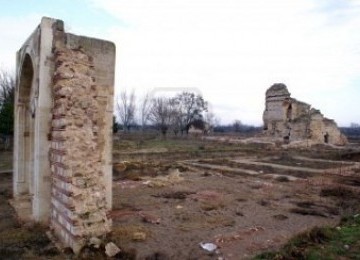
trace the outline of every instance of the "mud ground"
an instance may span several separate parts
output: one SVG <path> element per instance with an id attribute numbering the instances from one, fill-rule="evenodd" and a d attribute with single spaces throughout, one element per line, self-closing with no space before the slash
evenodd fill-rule
<path id="1" fill-rule="evenodd" d="M 360 167 L 357 153 L 353 151 L 341 151 L 325 147 L 285 150 L 281 148 L 247 145 L 230 145 L 222 143 L 191 141 L 162 142 L 154 148 L 134 145 L 128 151 L 126 145 L 121 148 L 121 152 L 114 150 L 113 208 L 111 214 L 113 221 L 113 231 L 107 239 L 116 243 L 123 251 L 115 258 L 122 259 L 249 259 L 262 252 L 279 248 L 295 235 L 317 226 L 336 225 L 342 216 L 359 213 L 360 197 Z M 67 252 L 60 252 L 45 235 L 46 228 L 32 223 L 20 223 L 8 202 L 12 195 L 11 189 L 11 172 L 8 168 L 12 153 L 0 152 L 0 255 L 5 259 L 106 259 L 104 253 L 85 248 L 79 257 Z M 210 253 L 200 247 L 200 243 L 214 243 L 218 248 Z"/>
<path id="2" fill-rule="evenodd" d="M 259 156 L 247 149 L 231 153 L 219 153 L 215 156 L 188 159 L 167 161 L 165 152 L 156 160 L 133 162 L 119 162 L 114 165 L 114 209 L 112 214 L 114 223 L 114 237 L 124 250 L 135 252 L 138 259 L 246 259 L 251 258 L 260 252 L 277 249 L 295 235 L 317 226 L 336 225 L 342 216 L 355 213 L 358 209 L 360 186 L 359 180 L 360 166 L 357 161 L 333 160 L 340 153 L 334 150 L 321 153 L 321 146 L 318 151 L 263 149 Z M 219 248 L 213 252 L 207 252 L 198 245 L 206 242 L 214 243 Z"/>

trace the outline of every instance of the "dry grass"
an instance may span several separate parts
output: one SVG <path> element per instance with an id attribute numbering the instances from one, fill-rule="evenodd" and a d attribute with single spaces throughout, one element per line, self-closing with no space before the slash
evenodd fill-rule
<path id="1" fill-rule="evenodd" d="M 192 232 L 196 230 L 203 229 L 211 229 L 219 227 L 230 227 L 235 225 L 236 223 L 235 219 L 231 217 L 223 216 L 202 216 L 204 217 L 198 216 L 191 216 L 182 215 L 183 223 L 179 224 L 177 227 L 179 230 L 187 232 Z"/>
<path id="2" fill-rule="evenodd" d="M 131 242 L 134 241 L 145 241 L 150 235 L 151 237 L 151 232 L 149 229 L 142 225 L 130 225 L 126 224 L 128 225 L 118 226 L 114 227 L 111 236 L 112 241 L 116 244 L 119 245 L 126 245 Z M 139 235 L 142 234 L 144 235 Z"/>

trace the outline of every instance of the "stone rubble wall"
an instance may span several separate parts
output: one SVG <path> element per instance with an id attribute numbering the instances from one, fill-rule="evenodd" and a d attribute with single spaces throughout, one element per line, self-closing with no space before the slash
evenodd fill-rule
<path id="1" fill-rule="evenodd" d="M 334 121 L 327 118 L 322 115 L 319 110 L 312 108 L 309 104 L 302 102 L 290 97 L 290 94 L 285 84 L 275 84 L 266 91 L 265 110 L 263 114 L 264 128 L 265 135 L 276 138 L 282 138 L 288 142 L 305 140 L 307 139 L 312 141 L 312 143 L 325 143 L 325 136 L 327 136 L 327 141 L 329 144 L 340 145 L 345 145 L 347 141 L 346 137 L 341 133 Z"/>
<path id="2" fill-rule="evenodd" d="M 70 49 L 63 46 L 57 47 L 54 53 L 55 71 L 53 79 L 53 89 L 54 105 L 53 109 L 50 157 L 52 177 L 51 220 L 51 225 L 57 235 L 66 246 L 70 246 L 75 252 L 80 250 L 92 236 L 101 236 L 111 231 L 111 220 L 107 217 L 108 209 L 106 203 L 106 192 L 103 168 L 102 154 L 104 149 L 105 140 L 104 139 L 106 126 L 105 117 L 107 103 L 103 98 L 99 98 L 100 89 L 96 82 L 94 70 L 93 60 L 82 48 Z"/>

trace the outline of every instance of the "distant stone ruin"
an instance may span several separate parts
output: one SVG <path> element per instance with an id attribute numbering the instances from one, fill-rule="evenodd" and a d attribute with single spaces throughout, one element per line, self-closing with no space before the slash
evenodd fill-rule
<path id="1" fill-rule="evenodd" d="M 104 235 L 111 230 L 111 219 L 107 216 L 112 206 L 112 130 L 115 47 L 111 42 L 65 33 L 63 21 L 48 18 L 43 18 L 40 24 L 25 42 L 17 54 L 17 80 L 15 100 L 14 169 L 13 187 L 14 197 L 12 203 L 21 219 L 25 221 L 31 220 L 49 224 L 54 234 L 67 247 L 71 247 L 76 253 L 87 243 L 90 238 Z"/>
<path id="2" fill-rule="evenodd" d="M 334 120 L 329 119 L 323 116 L 319 110 L 313 108 L 308 104 L 297 100 L 291 97 L 286 85 L 279 83 L 271 86 L 266 92 L 265 110 L 263 114 L 264 128 L 264 133 L 268 136 L 276 138 L 281 138 L 286 144 L 295 141 L 302 141 L 306 140 L 311 142 L 311 144 L 317 144 L 326 143 L 336 145 L 345 145 L 347 141 L 346 137 L 340 132 Z"/>

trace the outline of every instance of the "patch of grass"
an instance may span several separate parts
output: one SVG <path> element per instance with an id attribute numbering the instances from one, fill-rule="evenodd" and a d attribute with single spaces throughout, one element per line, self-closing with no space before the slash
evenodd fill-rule
<path id="1" fill-rule="evenodd" d="M 225 207 L 225 205 L 224 201 L 215 200 L 213 201 L 203 201 L 200 206 L 202 210 L 207 211 L 217 210 L 221 209 Z"/>
<path id="2" fill-rule="evenodd" d="M 337 187 L 324 188 L 321 190 L 320 195 L 320 196 L 327 197 L 347 198 L 353 198 L 357 196 L 354 191 L 348 188 L 341 186 L 335 186 Z"/>
<path id="3" fill-rule="evenodd" d="M 189 232 L 193 232 L 194 230 L 205 229 L 210 229 L 218 227 L 233 227 L 236 223 L 235 219 L 231 217 L 229 217 L 218 215 L 220 216 L 206 216 L 202 217 L 196 216 L 197 217 L 191 216 L 189 219 L 189 216 L 182 216 L 183 218 L 183 223 L 179 224 L 177 227 L 180 231 Z"/>
<path id="4" fill-rule="evenodd" d="M 271 206 L 269 205 L 271 204 L 269 200 L 262 199 L 256 202 L 258 203 L 258 204 L 265 207 L 267 206 Z"/>
<path id="5" fill-rule="evenodd" d="M 42 226 L 38 225 L 34 225 L 28 228 L 21 227 L 15 228 L 11 228 L 4 230 L 0 233 L 0 255 L 6 259 L 14 259 L 23 255 L 26 251 L 30 250 L 34 252 L 39 256 L 44 255 L 55 255 L 60 253 L 57 250 L 53 248 L 49 251 L 47 246 L 51 243 L 45 233 L 46 229 Z"/>
<path id="6" fill-rule="evenodd" d="M 353 216 L 345 218 L 340 222 L 340 226 L 338 228 L 326 227 L 321 228 L 317 227 L 308 232 L 303 233 L 293 238 L 281 249 L 277 252 L 265 252 L 255 257 L 254 259 L 278 259 L 276 260 L 294 259 L 360 259 L 360 215 L 355 217 Z"/>
<path id="7" fill-rule="evenodd" d="M 174 191 L 172 192 L 164 193 L 153 195 L 151 196 L 156 197 L 158 197 L 170 199 L 178 199 L 182 200 L 186 199 L 187 196 L 195 193 L 196 192 L 186 191 Z"/>
<path id="8" fill-rule="evenodd" d="M 291 208 L 289 211 L 289 212 L 302 215 L 308 215 L 324 217 L 328 217 L 328 214 L 322 212 L 316 209 L 300 208 Z"/>
<path id="9" fill-rule="evenodd" d="M 310 201 L 299 201 L 301 202 L 296 202 L 296 204 L 298 207 L 305 208 L 310 208 L 316 205 L 312 202 Z"/>
<path id="10" fill-rule="evenodd" d="M 339 183 L 352 186 L 360 186 L 360 178 L 344 178 L 339 180 Z M 358 170 L 357 174 L 358 173 L 360 173 L 360 169 L 355 169 Z M 357 172 L 355 170 L 353 171 Z"/>
<path id="11" fill-rule="evenodd" d="M 273 215 L 272 217 L 277 220 L 284 220 L 288 219 L 288 217 L 282 214 L 276 214 L 278 215 Z"/>
<path id="12" fill-rule="evenodd" d="M 13 162 L 12 157 L 13 153 L 10 151 L 0 151 L 0 171 L 8 170 L 12 169 L 12 164 Z"/>
<path id="13" fill-rule="evenodd" d="M 125 245 L 132 241 L 140 241 L 136 238 L 138 238 L 138 234 L 144 234 L 145 239 L 141 240 L 141 241 L 145 240 L 151 235 L 151 231 L 147 228 L 141 225 L 124 225 L 120 226 L 114 227 L 111 235 L 111 239 L 115 244 L 120 245 Z"/>
<path id="14" fill-rule="evenodd" d="M 289 182 L 289 178 L 286 176 L 279 176 L 275 178 L 276 181 L 281 182 Z"/>

